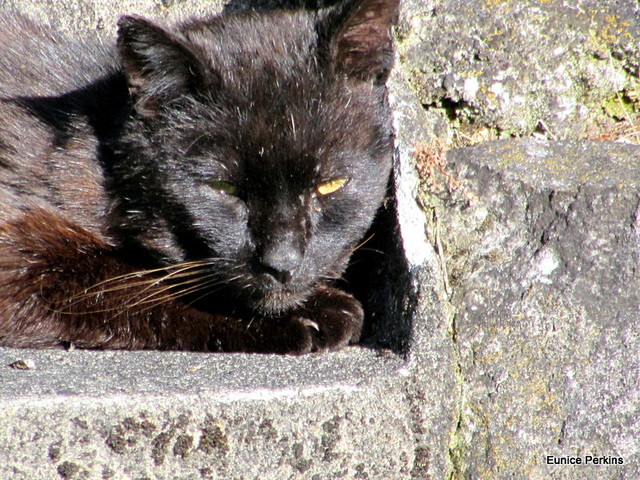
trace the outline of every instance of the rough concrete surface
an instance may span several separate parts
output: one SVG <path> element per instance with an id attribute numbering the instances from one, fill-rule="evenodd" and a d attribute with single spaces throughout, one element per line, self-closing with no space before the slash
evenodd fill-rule
<path id="1" fill-rule="evenodd" d="M 450 286 L 450 301 L 456 312 L 453 323 L 463 385 L 460 422 L 454 438 L 452 457 L 462 478 L 640 478 L 640 281 L 637 274 L 640 265 L 639 198 L 640 146 L 606 142 L 518 140 L 493 142 L 448 152 L 451 172 L 475 198 L 472 204 L 454 199 L 450 204 L 425 195 L 437 212 L 438 228 Z M 548 457 L 604 458 L 601 465 L 549 466 L 542 460 Z"/>
<path id="2" fill-rule="evenodd" d="M 354 349 L 333 355 L 297 357 L 141 352 L 36 351 L 0 350 L 2 369 L 0 423 L 0 478 L 23 480 L 64 478 L 75 479 L 215 479 L 358 478 L 407 478 L 414 453 L 402 395 L 402 384 L 407 373 L 395 356 L 383 357 L 364 349 Z M 34 363 L 32 371 L 9 368 L 8 364 L 25 359 Z"/>
<path id="3" fill-rule="evenodd" d="M 619 120 L 636 115 L 639 96 L 638 67 L 640 63 L 640 6 L 636 0 L 535 0 L 519 1 L 493 0 L 405 0 L 399 31 L 400 61 L 422 103 L 434 112 L 441 112 L 451 121 L 466 124 L 469 135 L 479 127 L 490 127 L 500 134 L 527 135 L 536 130 L 552 139 L 596 136 Z"/>
<path id="4" fill-rule="evenodd" d="M 51 25 L 61 31 L 67 32 L 71 35 L 83 37 L 99 33 L 108 36 L 115 34 L 117 20 L 121 15 L 130 14 L 136 14 L 169 21 L 176 21 L 190 15 L 204 14 L 219 11 L 226 2 L 219 0 L 120 0 L 113 1 L 95 0 L 66 0 L 62 2 L 54 0 L 0 0 L 0 11 L 16 11 L 24 13 L 30 17 Z"/>
<path id="5" fill-rule="evenodd" d="M 386 252 L 371 269 L 371 283 L 362 294 L 368 310 L 367 343 L 334 354 L 298 356 L 153 352 L 44 351 L 0 349 L 0 479 L 32 480 L 83 479 L 279 479 L 631 479 L 640 478 L 640 301 L 639 269 L 640 147 L 609 142 L 510 140 L 450 151 L 443 171 L 462 182 L 454 193 L 419 186 L 414 155 L 417 144 L 444 137 L 463 122 L 508 131 L 577 138 L 609 119 L 635 112 L 638 68 L 638 3 L 633 1 L 431 1 L 405 0 L 399 32 L 398 67 L 389 82 L 397 149 L 392 190 L 394 197 L 382 213 L 370 249 Z M 220 10 L 222 2 L 149 1 L 67 2 L 0 0 L 0 9 L 19 9 L 76 35 L 112 35 L 119 13 L 138 13 L 172 19 L 208 8 Z M 629 111 L 613 114 L 604 108 L 617 104 L 618 94 Z M 564 459 L 583 465 L 554 465 Z"/>

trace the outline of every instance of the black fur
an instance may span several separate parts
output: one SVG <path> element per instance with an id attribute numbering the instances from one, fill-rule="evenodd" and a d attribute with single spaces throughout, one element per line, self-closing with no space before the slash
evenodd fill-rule
<path id="1" fill-rule="evenodd" d="M 81 347 L 301 352 L 339 348 L 359 338 L 363 314 L 358 300 L 334 287 L 384 199 L 393 148 L 385 86 L 392 60 L 390 28 L 396 16 L 397 0 L 361 0 L 319 10 L 252 11 L 195 19 L 170 30 L 138 17 L 121 18 L 116 50 L 99 44 L 79 45 L 22 18 L 0 20 L 0 332 L 0 344 L 14 346 L 50 346 L 72 342 Z"/>

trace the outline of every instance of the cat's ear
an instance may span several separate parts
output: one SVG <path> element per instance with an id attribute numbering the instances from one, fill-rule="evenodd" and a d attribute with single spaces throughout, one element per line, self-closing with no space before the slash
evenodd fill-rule
<path id="1" fill-rule="evenodd" d="M 393 64 L 393 43 L 392 26 L 397 22 L 398 14 L 399 0 L 347 0 L 342 6 L 332 11 L 320 25 L 319 32 L 320 43 L 325 42 L 325 48 L 334 71 L 345 75 L 380 84 L 385 83 Z"/>
<path id="2" fill-rule="evenodd" d="M 118 23 L 118 48 L 123 68 L 128 84 L 130 93 L 136 105 L 138 112 L 144 115 L 152 116 L 162 101 L 194 90 L 205 82 L 206 69 L 196 54 L 181 39 L 149 21 L 138 16 L 123 16 Z"/>

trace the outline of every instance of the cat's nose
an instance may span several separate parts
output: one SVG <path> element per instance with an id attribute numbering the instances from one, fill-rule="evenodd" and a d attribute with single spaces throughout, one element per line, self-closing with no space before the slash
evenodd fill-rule
<path id="1" fill-rule="evenodd" d="M 261 265 L 265 272 L 274 278 L 279 282 L 284 284 L 289 282 L 292 277 L 292 272 L 299 267 L 302 261 L 303 255 L 299 248 L 292 242 L 283 241 L 273 244 L 264 250 L 260 258 Z"/>

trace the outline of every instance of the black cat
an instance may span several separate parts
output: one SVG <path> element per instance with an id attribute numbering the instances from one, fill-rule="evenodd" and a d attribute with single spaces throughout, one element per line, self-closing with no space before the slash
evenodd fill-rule
<path id="1" fill-rule="evenodd" d="M 143 348 L 298 353 L 336 349 L 358 340 L 364 316 L 358 300 L 334 286 L 361 241 L 385 195 L 392 157 L 392 135 L 385 83 L 393 61 L 391 27 L 397 15 L 398 0 L 359 0 L 317 10 L 245 11 L 192 20 L 170 30 L 138 17 L 121 18 L 116 48 L 70 41 L 21 17 L 0 19 L 0 346 L 42 347 L 69 344 L 87 348 Z"/>

